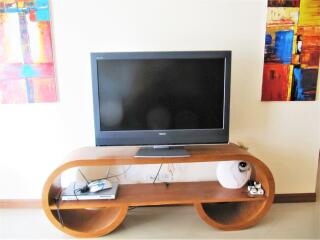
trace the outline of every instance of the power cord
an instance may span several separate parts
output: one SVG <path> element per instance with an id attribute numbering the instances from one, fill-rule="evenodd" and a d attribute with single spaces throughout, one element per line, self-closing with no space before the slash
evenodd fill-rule
<path id="1" fill-rule="evenodd" d="M 156 176 L 155 176 L 152 184 L 156 184 L 155 183 L 158 177 L 160 172 L 163 165 L 162 162 L 157 172 Z M 138 206 L 132 206 L 134 207 L 129 207 L 128 210 L 130 211 L 136 208 L 138 208 Z M 166 183 L 167 188 L 169 184 L 170 183 Z"/>
<path id="2" fill-rule="evenodd" d="M 64 227 L 64 224 L 62 216 L 60 212 L 60 205 L 62 200 L 61 199 L 62 190 L 60 190 L 58 197 L 54 200 L 56 200 L 56 204 L 57 210 L 58 219 L 62 227 Z"/>
<path id="3" fill-rule="evenodd" d="M 77 191 L 81 191 L 83 189 L 81 188 L 76 189 L 75 187 L 76 183 L 74 181 L 73 188 L 74 195 L 77 201 L 79 200 L 78 197 L 76 193 Z"/>
<path id="4" fill-rule="evenodd" d="M 153 185 L 155 183 L 158 177 L 160 172 L 163 165 L 162 162 L 155 177 L 153 181 Z"/>
<path id="5" fill-rule="evenodd" d="M 91 182 L 94 181 L 96 181 L 104 179 L 116 178 L 125 174 L 129 171 L 132 165 L 129 165 L 127 169 L 122 172 L 122 173 L 109 176 L 109 170 L 107 176 L 103 178 L 99 178 L 94 180 L 88 180 L 84 174 L 79 168 L 78 170 L 79 172 L 85 181 L 86 181 L 87 185 Z"/>
<path id="6" fill-rule="evenodd" d="M 129 207 L 128 210 L 130 211 L 136 208 L 138 208 L 138 206 L 131 206 L 133 207 Z"/>
<path id="7" fill-rule="evenodd" d="M 78 170 L 80 174 L 81 174 L 83 178 L 86 182 L 88 185 L 90 183 L 83 173 L 79 168 Z"/>
<path id="8" fill-rule="evenodd" d="M 129 171 L 132 165 L 129 165 L 128 168 L 121 173 L 119 174 L 109 176 L 107 175 L 106 179 L 112 178 L 116 178 L 125 174 Z M 109 172 L 108 173 L 109 175 Z"/>
<path id="9" fill-rule="evenodd" d="M 106 178 L 95 179 L 97 180 L 113 178 L 116 178 L 125 174 L 129 171 L 132 165 L 128 165 L 130 166 L 125 170 L 122 173 L 109 176 L 107 174 Z M 163 165 L 162 163 L 161 163 L 157 172 L 156 176 L 155 176 L 152 184 L 155 184 L 156 180 L 157 180 Z M 81 170 L 79 168 L 78 170 L 79 172 L 84 179 L 87 183 L 88 184 L 84 187 L 88 187 L 87 186 L 90 182 L 85 176 Z M 77 200 L 78 200 L 76 192 L 79 191 L 80 191 L 84 188 L 80 188 L 76 189 L 75 186 L 75 182 L 74 184 L 74 194 Z M 137 206 L 133 206 L 128 208 L 129 211 L 134 209 L 139 207 Z M 169 185 L 169 183 L 167 182 L 165 182 L 167 188 Z M 109 175 L 109 172 L 108 173 Z"/>

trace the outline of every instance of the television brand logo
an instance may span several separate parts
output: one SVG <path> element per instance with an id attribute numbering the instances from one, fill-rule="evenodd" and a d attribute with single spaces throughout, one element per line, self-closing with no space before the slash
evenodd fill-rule
<path id="1" fill-rule="evenodd" d="M 168 134 L 165 132 L 161 132 L 157 134 L 161 136 L 166 136 Z"/>

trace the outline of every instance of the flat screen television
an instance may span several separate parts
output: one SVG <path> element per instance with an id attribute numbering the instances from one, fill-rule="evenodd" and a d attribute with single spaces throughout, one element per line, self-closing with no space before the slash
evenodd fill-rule
<path id="1" fill-rule="evenodd" d="M 125 145 L 174 146 L 179 145 L 228 143 L 229 135 L 229 107 L 230 89 L 231 51 L 193 51 L 189 52 L 129 52 L 91 53 L 95 133 L 96 146 Z"/>

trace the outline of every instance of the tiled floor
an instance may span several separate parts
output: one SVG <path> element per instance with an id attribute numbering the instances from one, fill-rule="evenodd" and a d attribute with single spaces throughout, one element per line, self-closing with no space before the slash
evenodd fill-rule
<path id="1" fill-rule="evenodd" d="M 150 207 L 138 208 L 131 210 L 123 224 L 116 231 L 103 238 L 108 239 L 209 239 L 320 239 L 320 201 L 316 203 L 275 204 L 274 203 L 271 210 L 263 220 L 257 225 L 247 230 L 226 232 L 212 228 L 202 221 L 191 206 L 157 207 Z M 55 229 L 49 222 L 41 209 L 0 209 L 0 239 L 65 239 L 70 237 Z"/>

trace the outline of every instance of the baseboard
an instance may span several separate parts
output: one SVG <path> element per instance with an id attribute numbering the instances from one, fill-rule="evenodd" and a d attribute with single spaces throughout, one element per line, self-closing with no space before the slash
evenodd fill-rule
<path id="1" fill-rule="evenodd" d="M 317 176 L 316 189 L 316 193 L 319 194 L 320 194 L 320 150 L 319 152 L 318 165 Z"/>
<path id="2" fill-rule="evenodd" d="M 275 194 L 274 203 L 291 203 L 308 202 L 316 202 L 316 193 L 292 193 L 290 194 Z"/>
<path id="3" fill-rule="evenodd" d="M 40 208 L 42 207 L 40 199 L 0 199 L 0 208 Z"/>
<path id="4" fill-rule="evenodd" d="M 274 203 L 290 203 L 309 202 L 315 202 L 316 200 L 316 193 L 293 193 L 289 194 L 275 194 Z M 39 199 L 0 199 L 0 208 L 41 208 L 41 200 Z"/>

